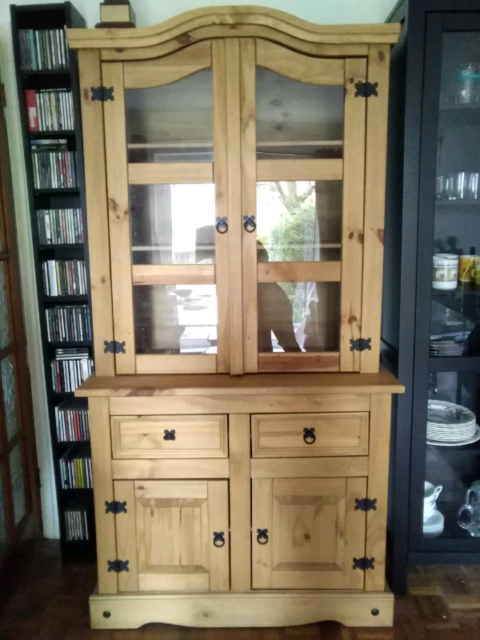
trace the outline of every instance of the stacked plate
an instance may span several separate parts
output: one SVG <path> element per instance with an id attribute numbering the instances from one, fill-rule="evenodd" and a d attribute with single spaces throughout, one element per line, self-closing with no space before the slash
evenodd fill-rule
<path id="1" fill-rule="evenodd" d="M 450 336 L 446 336 L 438 337 L 433 335 L 430 339 L 430 356 L 437 357 L 459 356 L 463 355 L 466 339 L 467 341 L 468 334 L 460 334 L 462 335 Z"/>
<path id="2" fill-rule="evenodd" d="M 465 407 L 453 403 L 436 400 L 429 400 L 428 405 L 427 436 L 427 443 L 448 446 L 458 446 L 472 443 L 480 438 L 480 428 L 477 427 L 475 414 Z"/>

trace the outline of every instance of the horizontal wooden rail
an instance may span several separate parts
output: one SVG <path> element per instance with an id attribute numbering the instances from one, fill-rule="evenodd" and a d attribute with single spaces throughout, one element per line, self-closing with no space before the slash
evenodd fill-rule
<path id="1" fill-rule="evenodd" d="M 321 352 L 291 353 L 276 352 L 272 353 L 260 353 L 258 359 L 258 368 L 259 372 L 268 372 L 270 373 L 279 372 L 334 371 L 340 371 L 340 354 L 337 352 Z"/>
<path id="2" fill-rule="evenodd" d="M 142 184 L 146 185 L 159 184 L 203 184 L 213 183 L 213 163 L 129 163 L 128 168 L 128 174 L 129 184 Z"/>
<path id="3" fill-rule="evenodd" d="M 274 181 L 281 180 L 285 181 L 328 180 L 342 180 L 343 176 L 343 159 L 285 159 L 275 160 L 257 160 L 257 181 Z"/>
<path id="4" fill-rule="evenodd" d="M 216 373 L 216 355 L 212 354 L 193 354 L 165 355 L 160 354 L 144 355 L 136 355 L 136 374 L 143 374 L 163 373 L 167 374 L 193 373 Z"/>
<path id="5" fill-rule="evenodd" d="M 341 279 L 341 261 L 319 261 L 317 262 L 278 262 L 258 263 L 257 270 L 258 281 L 263 283 L 272 282 L 276 283 L 281 282 L 339 282 Z"/>
<path id="6" fill-rule="evenodd" d="M 189 265 L 132 265 L 132 280 L 134 285 L 154 285 L 215 284 L 215 265 L 208 265 L 193 264 Z"/>

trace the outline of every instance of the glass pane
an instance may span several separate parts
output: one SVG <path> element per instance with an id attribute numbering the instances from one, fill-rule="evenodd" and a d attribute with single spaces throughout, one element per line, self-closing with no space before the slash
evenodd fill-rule
<path id="1" fill-rule="evenodd" d="M 5 348 L 10 342 L 11 335 L 10 332 L 10 324 L 8 300 L 7 293 L 6 270 L 4 262 L 0 262 L 0 349 Z"/>
<path id="2" fill-rule="evenodd" d="M 477 425 L 480 408 L 480 374 L 471 372 L 434 372 L 430 373 L 428 406 L 426 467 L 425 484 L 423 532 L 425 536 L 461 537 L 480 536 L 480 429 Z M 464 504 L 469 505 L 459 518 L 459 511 Z"/>
<path id="3" fill-rule="evenodd" d="M 175 185 L 131 185 L 129 189 L 132 248 L 132 264 L 174 264 L 215 263 L 215 188 L 213 184 L 177 184 Z"/>
<path id="4" fill-rule="evenodd" d="M 480 355 L 480 336 L 478 326 L 480 315 L 480 73 L 480 33 L 450 32 L 443 35 L 443 44 L 437 156 L 437 172 L 432 283 L 432 311 L 430 352 L 433 357 L 465 356 Z"/>
<path id="5" fill-rule="evenodd" d="M 340 317 L 340 282 L 303 283 L 258 283 L 258 330 L 259 352 L 318 352 L 339 351 Z"/>
<path id="6" fill-rule="evenodd" d="M 18 443 L 10 454 L 10 470 L 12 491 L 13 501 L 14 517 L 16 525 L 22 519 L 26 512 L 25 490 L 21 451 Z"/>
<path id="7" fill-rule="evenodd" d="M 310 157 L 321 158 L 342 157 L 344 112 L 344 87 L 313 85 L 295 81 L 263 68 L 257 68 L 256 75 L 257 150 L 258 158 Z"/>
<path id="8" fill-rule="evenodd" d="M 168 85 L 145 89 L 129 89 L 125 92 L 128 157 L 128 162 L 213 162 L 213 105 L 212 72 L 210 68 Z"/>
<path id="9" fill-rule="evenodd" d="M 215 285 L 143 285 L 133 287 L 136 354 L 215 354 L 217 350 L 217 302 Z"/>
<path id="10" fill-rule="evenodd" d="M 2 381 L 3 396 L 6 422 L 7 438 L 10 439 L 16 434 L 19 428 L 17 409 L 17 395 L 13 356 L 11 355 L 1 361 L 0 368 L 0 373 Z"/>
<path id="11" fill-rule="evenodd" d="M 341 260 L 342 216 L 342 181 L 293 181 L 291 182 L 261 182 L 257 184 L 257 235 L 259 243 L 258 261 L 263 262 Z"/>

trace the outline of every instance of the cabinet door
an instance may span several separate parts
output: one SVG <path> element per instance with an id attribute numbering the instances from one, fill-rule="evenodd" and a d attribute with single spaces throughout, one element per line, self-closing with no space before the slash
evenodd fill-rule
<path id="1" fill-rule="evenodd" d="M 361 336 L 366 100 L 358 94 L 357 83 L 366 81 L 367 62 L 365 58 L 315 58 L 291 51 L 276 44 L 259 39 L 242 42 L 241 70 L 242 124 L 242 182 L 244 353 L 244 367 L 246 372 L 305 371 L 359 371 L 360 353 L 351 350 L 351 341 Z"/>
<path id="2" fill-rule="evenodd" d="M 150 591 L 229 591 L 228 481 L 155 481 L 115 481 L 115 499 L 126 504 L 127 512 L 116 515 L 117 541 L 117 552 L 120 560 L 129 560 L 128 572 L 119 572 L 119 592 Z"/>
<path id="3" fill-rule="evenodd" d="M 366 513 L 355 509 L 355 499 L 366 496 L 366 478 L 311 478 L 299 479 L 273 478 L 273 479 L 252 479 L 252 587 L 258 589 L 364 589 L 364 571 L 354 568 L 354 559 L 365 556 Z"/>
<path id="4" fill-rule="evenodd" d="M 103 85 L 111 94 L 104 104 L 108 198 L 114 326 L 114 339 L 125 347 L 116 356 L 116 373 L 211 373 L 228 371 L 228 243 L 226 206 L 225 69 L 220 44 L 204 41 L 162 58 L 150 60 L 102 63 Z"/>

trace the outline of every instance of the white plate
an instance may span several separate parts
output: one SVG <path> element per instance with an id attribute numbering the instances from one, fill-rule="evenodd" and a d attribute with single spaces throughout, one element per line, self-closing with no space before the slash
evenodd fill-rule
<path id="1" fill-rule="evenodd" d="M 428 414 L 427 419 L 429 423 L 439 425 L 437 426 L 467 427 L 475 418 L 475 414 L 464 406 L 448 402 L 436 400 L 428 400 Z"/>
<path id="2" fill-rule="evenodd" d="M 461 441 L 443 441 L 431 440 L 427 438 L 427 444 L 438 446 L 464 446 L 475 443 L 480 440 L 480 428 L 477 424 L 475 435 L 471 438 L 467 440 Z"/>

